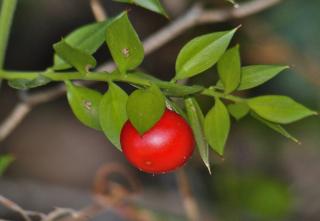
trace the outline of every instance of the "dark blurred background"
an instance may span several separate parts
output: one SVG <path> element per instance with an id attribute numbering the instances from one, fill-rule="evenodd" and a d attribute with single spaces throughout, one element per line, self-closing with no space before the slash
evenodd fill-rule
<path id="1" fill-rule="evenodd" d="M 185 169 L 191 183 L 193 193 L 199 204 L 202 215 L 209 218 L 203 220 L 231 221 L 235 220 L 254 221 L 300 220 L 316 221 L 320 220 L 320 166 L 319 135 L 320 127 L 319 118 L 310 118 L 288 126 L 288 130 L 302 141 L 302 145 L 298 145 L 277 134 L 258 122 L 248 117 L 240 122 L 234 122 L 223 160 L 212 155 L 212 175 L 209 175 L 196 153 Z M 69 108 L 65 96 L 51 102 L 37 106 L 4 142 L 0 143 L 0 153 L 11 153 L 16 159 L 0 179 L 0 194 L 11 199 L 26 209 L 47 212 L 56 207 L 61 207 L 78 209 L 90 204 L 92 184 L 95 174 L 99 167 L 106 163 L 121 163 L 142 182 L 142 191 L 140 195 L 141 206 L 152 210 L 161 215 L 162 220 L 186 220 L 177 188 L 175 173 L 154 176 L 141 173 L 128 164 L 121 153 L 114 148 L 102 134 L 86 127 L 77 121 Z M 162 79 L 169 79 L 173 76 L 175 59 L 181 47 L 194 36 L 209 32 L 228 29 L 243 24 L 234 41 L 241 44 L 242 64 L 288 64 L 291 68 L 263 86 L 245 93 L 245 97 L 266 94 L 282 94 L 291 96 L 300 102 L 316 110 L 320 110 L 320 41 L 319 15 L 320 1 L 285 0 L 278 5 L 262 13 L 239 20 L 235 20 L 225 23 L 195 27 L 186 32 L 146 58 L 143 64 L 144 69 Z M 53 52 L 52 45 L 75 28 L 94 21 L 88 0 L 20 0 L 16 13 L 6 61 L 6 69 L 15 70 L 42 70 L 51 65 Z M 140 8 L 104 0 L 102 2 L 110 17 L 130 7 L 130 18 L 142 39 L 169 23 L 164 17 Z M 18 100 L 17 91 L 3 84 L 0 95 L 0 121 L 4 120 Z M 193 1 L 179 0 L 173 1 L 167 0 L 163 3 L 173 19 L 183 14 Z M 215 70 L 211 70 L 206 73 L 190 80 L 190 83 L 214 84 L 216 80 Z M 0 205 L 0 218 L 19 220 L 18 216 Z M 110 60 L 106 45 L 96 53 L 99 63 Z M 104 213 L 93 220 L 124 220 L 111 213 Z M 232 7 L 221 0 L 205 1 L 215 7 Z M 203 110 L 207 111 L 211 104 L 210 100 L 200 98 Z M 105 90 L 105 85 L 97 84 L 97 88 Z"/>

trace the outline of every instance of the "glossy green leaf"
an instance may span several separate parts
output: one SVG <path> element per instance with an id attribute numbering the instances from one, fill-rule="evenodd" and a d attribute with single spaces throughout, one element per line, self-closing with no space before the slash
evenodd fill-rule
<path id="1" fill-rule="evenodd" d="M 246 66 L 241 68 L 241 78 L 240 83 L 237 89 L 238 91 L 250 89 L 258 86 L 268 81 L 283 71 L 283 70 L 288 69 L 288 66 L 272 65 L 253 65 L 251 66 Z M 216 86 L 221 89 L 225 88 L 224 87 L 221 81 L 219 81 Z"/>
<path id="2" fill-rule="evenodd" d="M 52 81 L 48 78 L 40 74 L 39 74 L 37 78 L 31 80 L 25 79 L 20 79 L 10 80 L 8 81 L 8 85 L 13 88 L 20 90 L 24 90 L 41 86 L 48 84 L 48 83 Z"/>
<path id="3" fill-rule="evenodd" d="M 105 39 L 105 35 L 107 27 L 111 20 L 112 19 L 105 21 L 91 24 L 83 26 L 67 35 L 64 39 L 69 45 L 75 48 L 86 52 L 91 55 L 96 52 L 99 47 L 104 43 Z M 53 69 L 58 70 L 63 70 L 71 68 L 71 65 L 69 64 L 61 58 L 56 54 L 54 56 L 54 62 Z"/>
<path id="4" fill-rule="evenodd" d="M 241 63 L 239 49 L 239 45 L 236 46 L 226 51 L 222 57 L 220 59 L 217 64 L 218 73 L 223 84 L 225 93 L 228 94 L 236 90 L 239 85 L 241 77 Z"/>
<path id="5" fill-rule="evenodd" d="M 119 87 L 115 84 L 110 82 L 108 91 L 104 95 L 101 101 L 99 111 L 100 124 L 103 131 L 106 136 L 111 142 L 114 145 L 120 150 L 121 150 L 120 140 L 120 136 L 121 130 L 124 124 L 128 118 L 127 117 L 126 108 L 128 97 L 125 91 L 124 91 Z"/>
<path id="6" fill-rule="evenodd" d="M 251 111 L 251 116 L 259 121 L 263 124 L 280 134 L 296 143 L 300 144 L 300 142 L 283 128 L 280 124 L 274 123 L 264 119 L 257 115 L 256 113 L 252 112 Z"/>
<path id="7" fill-rule="evenodd" d="M 239 120 L 246 116 L 249 112 L 250 110 L 249 106 L 245 103 L 236 103 L 234 104 L 230 104 L 227 106 L 230 114 L 237 120 Z"/>
<path id="8" fill-rule="evenodd" d="M 252 110 L 254 110 L 258 115 L 267 120 L 278 123 L 283 124 L 291 123 L 301 119 L 312 115 L 316 115 L 317 113 L 307 108 L 288 97 L 284 96 L 271 95 L 269 96 L 263 96 L 252 98 L 248 100 L 248 104 Z"/>
<path id="9" fill-rule="evenodd" d="M 167 13 L 166 12 L 161 4 L 159 0 L 114 0 L 114 1 L 126 3 L 135 4 L 152 11 L 163 15 L 166 17 L 168 17 Z"/>
<path id="10" fill-rule="evenodd" d="M 143 46 L 139 38 L 130 21 L 126 12 L 124 12 L 114 19 L 110 24 L 107 29 L 106 36 L 106 41 L 109 48 L 112 56 L 119 69 L 122 73 L 126 72 L 127 70 L 134 69 L 142 63 L 144 56 L 144 51 Z"/>
<path id="11" fill-rule="evenodd" d="M 172 83 L 165 81 L 163 81 L 159 79 L 145 73 L 141 72 L 133 72 L 135 73 L 130 73 L 130 75 L 133 75 L 146 79 L 155 84 L 159 87 L 161 87 L 162 90 L 165 95 L 173 97 L 178 97 L 190 95 L 195 94 L 200 92 L 205 88 L 202 86 L 197 85 L 189 86 L 178 84 Z"/>
<path id="12" fill-rule="evenodd" d="M 152 85 L 152 86 L 146 89 L 139 89 L 133 92 L 129 97 L 127 104 L 127 111 L 128 117 L 130 121 L 140 134 L 144 133 L 154 126 L 155 123 L 160 119 L 164 112 L 165 108 L 165 98 L 158 87 L 156 85 Z"/>
<path id="13" fill-rule="evenodd" d="M 101 129 L 99 121 L 99 107 L 102 96 L 100 93 L 94 90 L 80 86 L 76 86 L 72 84 L 73 83 L 67 81 L 66 83 L 67 89 L 67 98 L 70 106 L 75 116 L 85 125 L 94 129 L 101 130 Z"/>
<path id="14" fill-rule="evenodd" d="M 7 155 L 0 155 L 0 176 L 4 175 L 3 174 L 11 163 L 15 160 L 13 156 L 9 154 L 5 154 Z"/>
<path id="15" fill-rule="evenodd" d="M 208 169 L 208 170 L 211 175 L 211 171 L 209 159 L 209 146 L 206 140 L 204 132 L 204 116 L 200 107 L 198 103 L 195 98 L 189 98 L 185 99 L 185 104 L 188 116 L 189 122 L 194 134 L 199 153 L 205 165 Z"/>
<path id="16" fill-rule="evenodd" d="M 244 90 L 256 87 L 268 81 L 277 75 L 281 72 L 286 69 L 288 69 L 288 66 L 272 65 L 254 65 L 250 66 L 246 66 L 242 68 L 242 75 L 240 84 L 238 88 L 238 90 Z"/>
<path id="17" fill-rule="evenodd" d="M 213 149 L 213 150 L 217 152 L 218 154 L 223 155 L 226 142 L 229 134 L 230 126 L 230 119 L 228 111 L 224 104 L 218 99 L 217 98 L 214 106 L 208 113 L 205 118 L 204 123 L 204 130 L 206 138 L 208 142 Z"/>
<path id="18" fill-rule="evenodd" d="M 175 79 L 182 79 L 194 76 L 208 69 L 214 65 L 220 58 L 224 53 L 228 46 L 236 30 L 237 29 L 232 29 L 234 30 L 223 32 L 217 32 L 210 34 L 203 35 L 195 38 L 186 44 L 182 49 L 179 54 L 177 58 L 176 65 L 176 74 Z"/>
<path id="19" fill-rule="evenodd" d="M 66 41 L 62 40 L 61 41 L 53 45 L 53 47 L 56 53 L 68 63 L 72 66 L 76 68 L 80 73 L 85 74 L 88 72 L 89 68 L 95 67 L 96 66 L 96 62 L 95 58 L 88 53 L 82 50 L 73 47 L 69 45 Z"/>

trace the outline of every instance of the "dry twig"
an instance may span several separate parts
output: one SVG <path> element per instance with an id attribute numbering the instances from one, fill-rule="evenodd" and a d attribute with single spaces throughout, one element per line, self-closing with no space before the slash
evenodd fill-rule
<path id="1" fill-rule="evenodd" d="M 100 0 L 91 0 L 90 5 L 96 21 L 102 21 L 106 20 L 108 16 L 101 3 Z"/>
<path id="2" fill-rule="evenodd" d="M 18 205 L 12 201 L 8 199 L 1 195 L 0 196 L 0 204 L 9 209 L 18 213 L 23 217 L 25 221 L 32 221 L 27 212 L 24 210 Z"/>
<path id="3" fill-rule="evenodd" d="M 193 195 L 189 181 L 186 173 L 183 169 L 179 169 L 176 174 L 178 186 L 185 210 L 187 216 L 189 220 L 190 221 L 200 221 L 200 213 L 197 202 Z"/>

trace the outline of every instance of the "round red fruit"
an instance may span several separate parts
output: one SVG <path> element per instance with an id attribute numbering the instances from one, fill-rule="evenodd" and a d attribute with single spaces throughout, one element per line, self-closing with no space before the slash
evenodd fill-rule
<path id="1" fill-rule="evenodd" d="M 123 152 L 129 162 L 142 171 L 149 173 L 164 173 L 172 171 L 183 165 L 190 157 L 194 149 L 194 139 L 192 131 L 188 124 L 180 115 L 173 111 L 166 109 L 163 115 L 157 123 L 148 131 L 141 135 L 138 132 L 134 127 L 129 120 L 123 126 L 120 139 Z"/>

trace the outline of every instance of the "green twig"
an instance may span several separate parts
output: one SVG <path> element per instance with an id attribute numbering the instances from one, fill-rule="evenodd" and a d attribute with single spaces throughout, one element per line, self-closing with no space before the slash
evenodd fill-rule
<path id="1" fill-rule="evenodd" d="M 78 72 L 56 72 L 52 70 L 43 71 L 35 72 L 30 72 L 10 71 L 0 70 L 0 79 L 12 80 L 23 79 L 27 80 L 31 80 L 35 79 L 41 75 L 46 77 L 54 81 L 78 80 L 93 81 L 104 81 L 102 82 L 114 81 L 123 82 L 135 85 L 146 86 L 150 86 L 152 80 L 143 78 L 136 75 L 126 74 L 121 75 L 117 72 L 108 73 L 106 72 L 91 72 L 85 75 Z M 228 100 L 235 102 L 243 102 L 245 99 L 218 91 L 213 88 L 205 88 L 199 93 L 206 96 L 216 97 Z M 155 84 L 160 88 L 165 89 L 169 86 L 172 88 L 177 84 L 158 80 L 153 82 Z"/>

